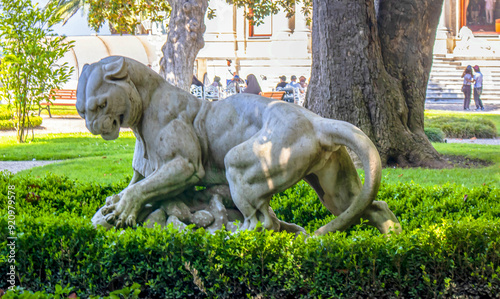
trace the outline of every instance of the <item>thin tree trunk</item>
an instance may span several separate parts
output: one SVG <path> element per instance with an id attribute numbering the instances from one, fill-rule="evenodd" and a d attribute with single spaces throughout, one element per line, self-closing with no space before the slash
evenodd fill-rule
<path id="1" fill-rule="evenodd" d="M 192 81 L 194 62 L 198 53 L 204 46 L 204 40 L 203 35 L 206 29 L 204 22 L 205 14 L 208 7 L 208 0 L 190 0 L 186 1 L 174 0 L 168 0 L 172 9 L 169 24 L 167 41 L 162 49 L 164 55 L 160 62 L 160 73 L 167 81 L 180 88 L 185 90 L 189 90 Z"/>
<path id="2" fill-rule="evenodd" d="M 447 165 L 425 136 L 423 129 L 423 117 L 426 87 L 432 61 L 432 49 L 443 0 L 381 0 L 378 15 L 378 23 L 376 18 L 373 0 L 336 0 L 332 1 L 314 0 L 313 9 L 313 61 L 311 79 L 306 102 L 306 107 L 325 117 L 347 121 L 357 126 L 365 132 L 377 146 L 383 163 L 391 165 L 410 166 L 443 167 Z"/>

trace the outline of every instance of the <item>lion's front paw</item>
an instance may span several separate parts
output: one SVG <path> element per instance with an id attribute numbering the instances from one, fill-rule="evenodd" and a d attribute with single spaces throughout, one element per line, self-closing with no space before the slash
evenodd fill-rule
<path id="1" fill-rule="evenodd" d="M 109 206 L 115 204 L 120 200 L 120 196 L 116 194 L 113 195 L 106 198 L 106 206 Z"/>
<path id="2" fill-rule="evenodd" d="M 107 214 L 110 214 L 115 210 L 116 206 L 116 205 L 120 200 L 120 195 L 114 194 L 116 195 L 114 195 L 107 197 L 105 205 L 101 210 L 102 215 L 105 216 L 108 215 L 106 218 L 107 221 L 108 217 L 110 219 L 109 223 L 111 223 L 113 217 L 112 216 Z"/>
<path id="3" fill-rule="evenodd" d="M 108 197 L 106 201 L 106 205 L 102 209 L 102 213 L 105 217 L 105 219 L 108 223 L 113 225 L 118 228 L 123 228 L 136 225 L 136 219 L 138 211 L 137 207 L 133 203 L 125 194 L 121 193 L 120 195 L 115 195 Z"/>

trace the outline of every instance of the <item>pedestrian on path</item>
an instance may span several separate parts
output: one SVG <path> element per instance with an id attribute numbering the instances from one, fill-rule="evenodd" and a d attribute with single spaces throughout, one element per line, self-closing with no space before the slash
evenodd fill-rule
<path id="1" fill-rule="evenodd" d="M 481 94 L 482 94 L 483 84 L 483 76 L 478 65 L 474 65 L 474 99 L 476 107 L 476 111 L 479 110 L 484 110 L 483 104 L 480 98 Z"/>
<path id="2" fill-rule="evenodd" d="M 469 108 L 471 97 L 471 85 L 473 80 L 472 67 L 471 65 L 468 65 L 466 69 L 464 71 L 461 77 L 464 79 L 463 82 L 462 91 L 464 94 L 464 110 L 470 110 Z"/>

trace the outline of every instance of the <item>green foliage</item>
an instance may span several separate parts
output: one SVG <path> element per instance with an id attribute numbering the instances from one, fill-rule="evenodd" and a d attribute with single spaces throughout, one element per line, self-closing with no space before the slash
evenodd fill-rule
<path id="1" fill-rule="evenodd" d="M 42 101 L 50 101 L 49 94 L 51 89 L 59 88 L 63 83 L 67 81 L 72 70 L 66 64 L 60 65 L 55 64 L 72 47 L 71 43 L 64 42 L 64 38 L 56 36 L 51 27 L 60 20 L 60 16 L 52 14 L 55 6 L 49 6 L 47 10 L 42 10 L 28 0 L 0 0 L 0 7 L 1 11 L 0 18 L 0 47 L 4 53 L 0 67 L 0 97 L 15 106 L 15 124 L 17 131 L 17 140 L 22 143 L 27 141 L 27 130 L 33 127 L 34 122 L 29 120 L 34 117 L 34 111 L 38 110 L 38 104 Z"/>
<path id="2" fill-rule="evenodd" d="M 65 22 L 81 8 L 86 4 L 88 7 L 88 23 L 92 29 L 98 32 L 105 22 L 108 21 L 113 29 L 118 33 L 130 33 L 135 34 L 139 25 L 145 20 L 150 20 L 154 22 L 161 22 L 169 18 L 172 9 L 168 1 L 154 0 L 136 0 L 132 1 L 124 0 L 115 1 L 99 0 L 53 0 L 48 3 L 53 3 L 58 4 L 57 11 L 62 14 Z M 312 13 L 312 0 L 306 0 L 252 1 L 250 0 L 225 0 L 229 4 L 234 4 L 239 7 L 246 7 L 252 13 L 245 13 L 246 18 L 252 21 L 254 25 L 258 25 L 262 24 L 265 17 L 273 14 L 276 14 L 280 11 L 285 11 L 288 18 L 294 17 L 296 3 L 304 3 L 300 12 L 307 16 L 307 20 L 308 24 L 312 21 L 311 17 Z M 217 13 L 215 9 L 209 7 L 207 15 L 209 19 L 215 18 Z"/>
<path id="3" fill-rule="evenodd" d="M 440 128 L 448 138 L 470 138 L 474 137 L 479 138 L 493 138 L 497 136 L 497 129 L 494 123 L 490 120 L 479 117 L 469 118 L 464 118 L 452 116 L 438 116 L 436 117 L 426 118 L 426 128 Z"/>
<path id="4" fill-rule="evenodd" d="M 440 128 L 432 127 L 428 127 L 424 129 L 424 131 L 428 139 L 432 142 L 444 142 L 444 133 Z"/>
<path id="5" fill-rule="evenodd" d="M 492 114 L 481 112 L 482 113 L 472 112 L 462 112 L 438 110 L 425 110 L 424 113 L 426 125 L 428 120 L 433 118 L 440 117 L 453 117 L 464 118 L 470 120 L 480 117 L 480 118 L 491 121 L 497 129 L 497 135 L 500 135 L 500 114 Z"/>
<path id="6" fill-rule="evenodd" d="M 9 109 L 9 105 L 0 105 L 0 120 L 9 120 L 13 119 L 13 114 L 11 109 Z"/>
<path id="7" fill-rule="evenodd" d="M 418 229 L 424 226 L 438 223 L 443 219 L 458 221 L 469 217 L 476 218 L 494 219 L 500 216 L 500 189 L 485 185 L 481 185 L 474 188 L 467 188 L 463 186 L 446 184 L 442 186 L 433 186 L 425 187 L 412 183 L 400 184 L 382 184 L 376 200 L 386 201 L 401 222 L 404 229 L 409 231 Z M 294 223 L 304 227 L 311 233 L 334 218 L 335 218 L 320 202 L 315 192 L 303 181 L 284 192 L 274 195 L 271 206 L 281 220 Z"/>
<path id="8" fill-rule="evenodd" d="M 71 292 L 73 288 L 68 285 L 63 289 L 61 285 L 57 284 L 55 287 L 54 295 L 43 291 L 33 292 L 20 287 L 13 288 L 12 290 L 8 290 L 2 298 L 7 299 L 48 299 L 81 298 L 75 295 L 77 293 Z M 111 292 L 109 296 L 91 296 L 88 298 L 95 299 L 122 299 L 120 298 L 129 299 L 135 299 L 139 298 L 140 290 L 140 285 L 135 282 L 132 286 Z"/>
<path id="9" fill-rule="evenodd" d="M 56 8 L 55 13 L 60 14 L 61 17 L 63 21 L 63 25 L 81 8 L 84 6 L 85 0 L 56 0 L 52 1 L 49 1 L 47 5 L 48 7 L 54 3 L 54 2 L 58 3 Z"/>
<path id="10" fill-rule="evenodd" d="M 11 130 L 16 128 L 15 119 L 13 114 L 11 110 L 6 107 L 9 105 L 1 105 L 0 108 L 0 130 Z M 43 120 L 41 117 L 37 116 L 33 116 L 29 118 L 30 123 L 28 127 L 36 127 L 41 125 Z"/>
<path id="11" fill-rule="evenodd" d="M 264 18 L 271 15 L 276 14 L 280 11 L 284 11 L 286 13 L 286 17 L 290 18 L 294 16 L 296 12 L 295 10 L 296 4 L 302 3 L 301 9 L 300 13 L 304 14 L 306 17 L 306 21 L 308 25 L 312 22 L 312 0 L 280 0 L 274 1 L 266 0 L 262 1 L 244 0 L 226 0 L 227 3 L 234 4 L 239 7 L 246 7 L 249 11 L 245 13 L 245 17 L 255 25 L 259 25 L 263 23 Z"/>
<path id="12" fill-rule="evenodd" d="M 40 291 L 44 298 L 54 298 L 72 293 L 83 298 L 94 296 L 110 296 L 158 298 L 215 297 L 313 298 L 326 297 L 342 298 L 395 297 L 418 298 L 441 297 L 493 297 L 500 292 L 500 190 L 489 186 L 470 188 L 454 185 L 424 187 L 414 184 L 382 185 L 377 199 L 386 200 L 403 225 L 404 233 L 387 238 L 365 225 L 359 225 L 344 233 L 305 239 L 285 233 L 246 231 L 231 233 L 222 230 L 211 236 L 203 230 L 179 232 L 171 227 L 148 229 L 140 226 L 118 231 L 93 228 L 89 220 L 97 208 L 104 203 L 105 198 L 126 186 L 126 180 L 116 185 L 84 184 L 53 175 L 42 178 L 14 176 L 5 173 L 0 178 L 0 260 L 0 272 L 7 273 L 7 217 L 5 201 L 8 185 L 15 185 L 17 214 L 16 223 L 16 266 L 20 279 L 17 283 L 33 293 Z M 308 186 L 303 181 L 270 201 L 278 217 L 313 229 L 322 223 L 317 219 L 331 217 Z M 0 288 L 6 288 L 6 282 L 1 280 Z"/>
<path id="13" fill-rule="evenodd" d="M 91 28 L 97 31 L 101 28 L 105 21 L 109 21 L 114 30 L 119 33 L 135 33 L 137 28 L 141 23 L 141 21 L 148 20 L 155 22 L 160 22 L 169 17 L 171 9 L 167 1 L 157 0 L 135 0 L 131 1 L 127 0 L 117 0 L 113 1 L 103 0 L 88 0 L 84 2 L 89 5 L 88 16 L 88 22 Z"/>
<path id="14" fill-rule="evenodd" d="M 9 120 L 0 120 L 0 130 L 9 130 L 16 129 L 16 124 L 13 119 Z M 37 127 L 41 125 L 43 120 L 42 117 L 37 116 L 33 116 L 29 118 L 29 122 L 28 127 L 32 128 Z"/>

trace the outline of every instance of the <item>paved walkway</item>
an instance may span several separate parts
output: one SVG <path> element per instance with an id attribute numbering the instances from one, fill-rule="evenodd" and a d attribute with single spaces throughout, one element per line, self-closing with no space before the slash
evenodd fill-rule
<path id="1" fill-rule="evenodd" d="M 473 100 L 471 100 L 471 105 L 470 103 L 471 111 L 463 111 L 463 101 L 426 101 L 425 106 L 425 110 L 442 110 L 459 112 L 478 113 L 479 115 L 484 113 L 491 114 L 500 114 L 500 101 L 490 100 L 492 101 L 483 101 L 484 110 L 475 111 L 475 105 Z"/>
<path id="2" fill-rule="evenodd" d="M 85 125 L 85 121 L 78 116 L 54 116 L 50 118 L 47 116 L 43 116 L 43 122 L 41 127 L 34 130 L 36 135 L 40 134 L 59 133 L 89 132 Z M 14 173 L 22 170 L 57 162 L 61 162 L 58 160 L 52 161 L 0 161 L 0 171 L 4 170 L 8 170 Z M 426 102 L 425 108 L 431 110 L 442 110 L 463 112 L 462 103 L 457 101 L 455 102 L 436 102 Z M 500 145 L 500 138 L 494 139 L 454 139 L 448 138 L 447 143 L 462 143 L 481 144 Z M 500 101 L 489 102 L 489 101 L 484 104 L 486 110 L 477 112 L 479 115 L 483 113 L 490 113 L 500 114 Z M 3 136 L 15 136 L 16 131 L 13 130 L 9 131 L 0 131 L 0 138 Z"/>

